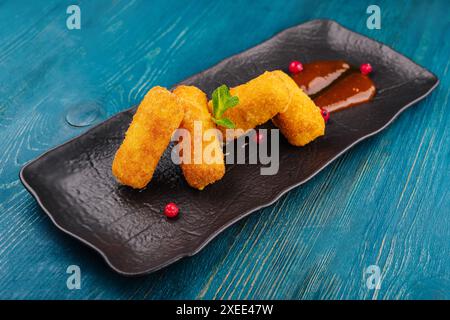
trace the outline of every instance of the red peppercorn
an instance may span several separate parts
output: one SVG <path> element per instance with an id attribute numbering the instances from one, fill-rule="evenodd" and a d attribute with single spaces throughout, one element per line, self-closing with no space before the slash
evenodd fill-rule
<path id="1" fill-rule="evenodd" d="M 321 114 L 326 124 L 327 123 L 329 119 L 329 115 L 330 116 L 328 111 L 324 109 L 321 109 Z"/>
<path id="2" fill-rule="evenodd" d="M 297 61 L 292 61 L 289 66 L 289 70 L 291 74 L 296 74 L 300 73 L 303 69 L 303 66 L 301 62 Z"/>
<path id="3" fill-rule="evenodd" d="M 261 132 L 257 131 L 255 135 L 253 137 L 254 141 L 259 144 L 264 138 L 264 136 Z"/>
<path id="4" fill-rule="evenodd" d="M 360 66 L 360 70 L 363 75 L 367 75 L 371 73 L 373 69 L 371 65 L 369 63 L 365 63 Z"/>
<path id="5" fill-rule="evenodd" d="M 169 203 L 165 206 L 164 213 L 168 218 L 173 218 L 177 216 L 179 212 L 179 208 L 178 207 L 175 203 L 171 202 L 172 203 Z"/>

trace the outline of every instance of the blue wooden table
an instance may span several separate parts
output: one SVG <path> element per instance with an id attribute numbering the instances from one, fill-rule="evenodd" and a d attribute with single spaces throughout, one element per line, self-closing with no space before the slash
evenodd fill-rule
<path id="1" fill-rule="evenodd" d="M 450 1 L 376 1 L 381 10 L 381 30 L 370 30 L 366 27 L 367 7 L 375 1 L 221 1 L 128 1 L 97 0 L 93 1 L 76 1 L 81 10 L 81 30 L 68 30 L 66 9 L 73 1 L 0 1 L 0 298 L 51 299 L 180 299 L 184 298 L 325 299 L 377 299 L 450 298 L 450 155 L 449 104 Z M 386 130 L 358 145 L 306 184 L 290 192 L 273 205 L 246 218 L 224 232 L 198 254 L 148 276 L 137 278 L 122 277 L 110 270 L 98 254 L 56 229 L 18 179 L 19 170 L 27 162 L 47 150 L 87 130 L 90 126 L 74 127 L 66 123 L 67 114 L 90 103 L 100 106 L 99 121 L 139 102 L 150 87 L 157 85 L 169 86 L 218 62 L 222 59 L 256 45 L 283 29 L 316 18 L 330 18 L 351 29 L 386 43 L 436 74 L 441 80 L 440 86 L 425 100 L 403 114 Z M 78 265 L 81 271 L 81 289 L 69 290 L 66 285 L 68 265 Z M 367 286 L 367 280 L 379 267 L 382 287 Z"/>

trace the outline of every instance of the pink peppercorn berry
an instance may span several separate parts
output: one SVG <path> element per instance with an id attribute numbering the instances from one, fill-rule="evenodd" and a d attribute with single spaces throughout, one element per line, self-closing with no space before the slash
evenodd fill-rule
<path id="1" fill-rule="evenodd" d="M 178 207 L 175 203 L 171 202 L 172 203 L 169 203 L 165 206 L 164 213 L 168 218 L 173 218 L 177 216 L 179 212 L 179 208 Z"/>
<path id="2" fill-rule="evenodd" d="M 289 72 L 292 74 L 297 74 L 303 71 L 303 66 L 301 62 L 297 61 L 292 61 L 289 66 Z"/>
<path id="3" fill-rule="evenodd" d="M 253 137 L 254 141 L 259 144 L 264 138 L 264 136 L 261 132 L 257 131 Z"/>
<path id="4" fill-rule="evenodd" d="M 363 75 L 367 75 L 371 73 L 373 69 L 371 65 L 369 63 L 365 63 L 360 66 L 360 70 Z"/>

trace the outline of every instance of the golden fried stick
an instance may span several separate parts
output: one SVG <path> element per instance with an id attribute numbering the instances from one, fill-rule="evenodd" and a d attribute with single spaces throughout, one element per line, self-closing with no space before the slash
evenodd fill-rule
<path id="1" fill-rule="evenodd" d="M 320 136 L 324 135 L 325 127 L 325 123 L 319 108 L 315 104 L 298 86 L 292 78 L 282 71 L 274 71 L 279 77 L 283 79 L 285 83 L 292 95 L 292 99 L 291 103 L 286 111 L 280 113 L 273 118 L 272 121 L 280 130 L 282 134 L 286 137 L 290 144 L 297 146 L 303 146 Z"/>
<path id="2" fill-rule="evenodd" d="M 291 100 L 291 93 L 282 78 L 274 72 L 266 72 L 261 75 L 253 79 L 246 83 L 230 89 L 230 95 L 239 97 L 239 102 L 236 106 L 229 109 L 223 114 L 223 118 L 227 118 L 234 122 L 236 129 L 241 129 L 241 132 L 236 132 L 231 136 L 226 136 L 226 128 L 219 126 L 219 128 L 227 138 L 227 140 L 238 137 L 250 129 L 266 122 L 279 113 L 287 110 Z M 212 114 L 212 100 L 208 105 L 210 111 Z"/>
<path id="3" fill-rule="evenodd" d="M 183 118 L 184 112 L 182 102 L 172 93 L 166 89 L 161 87 L 154 87 L 148 92 L 139 106 L 127 131 L 124 141 L 116 153 L 112 166 L 112 172 L 119 182 L 125 185 L 135 188 L 144 188 L 151 180 L 155 169 L 161 156 L 170 142 L 173 132 L 177 129 Z"/>
<path id="4" fill-rule="evenodd" d="M 190 163 L 181 162 L 181 167 L 185 178 L 190 186 L 202 190 L 206 186 L 219 180 L 223 177 L 225 172 L 224 157 L 221 145 L 219 138 L 215 132 L 216 128 L 207 107 L 207 97 L 205 93 L 199 89 L 193 86 L 179 86 L 172 92 L 184 101 L 185 111 L 183 120 L 179 127 L 188 130 L 190 137 Z M 211 128 L 209 137 L 204 133 Z M 183 155 L 184 160 L 186 155 Z"/>

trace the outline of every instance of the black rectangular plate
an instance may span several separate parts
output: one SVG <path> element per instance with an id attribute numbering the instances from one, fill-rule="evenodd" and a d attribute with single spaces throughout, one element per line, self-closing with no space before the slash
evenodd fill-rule
<path id="1" fill-rule="evenodd" d="M 112 159 L 122 140 L 135 109 L 124 111 L 89 130 L 80 136 L 51 150 L 24 166 L 20 174 L 23 183 L 58 228 L 87 244 L 99 252 L 113 269 L 122 274 L 133 275 L 149 273 L 199 251 L 213 238 L 230 225 L 254 211 L 271 204 L 289 190 L 307 181 L 352 146 L 385 128 L 404 110 L 430 93 L 438 83 L 436 76 L 385 45 L 348 30 L 333 21 L 325 20 L 314 20 L 283 31 L 264 43 L 225 60 L 217 65 L 186 80 L 183 84 L 194 84 L 209 94 L 220 84 L 233 86 L 243 83 L 267 70 L 285 69 L 291 60 L 311 61 L 343 59 L 355 66 L 370 61 L 375 71 L 371 76 L 378 90 L 375 99 L 369 103 L 333 114 L 327 127 L 325 136 L 302 148 L 291 147 L 283 138 L 280 143 L 280 170 L 276 176 L 261 176 L 259 165 L 237 165 L 230 167 L 222 180 L 202 191 L 194 190 L 186 184 L 179 168 L 171 162 L 168 150 L 164 155 L 149 186 L 144 190 L 138 191 L 118 185 L 111 173 Z M 168 220 L 162 213 L 165 204 L 173 200 L 181 205 L 182 215 L 176 220 Z"/>

